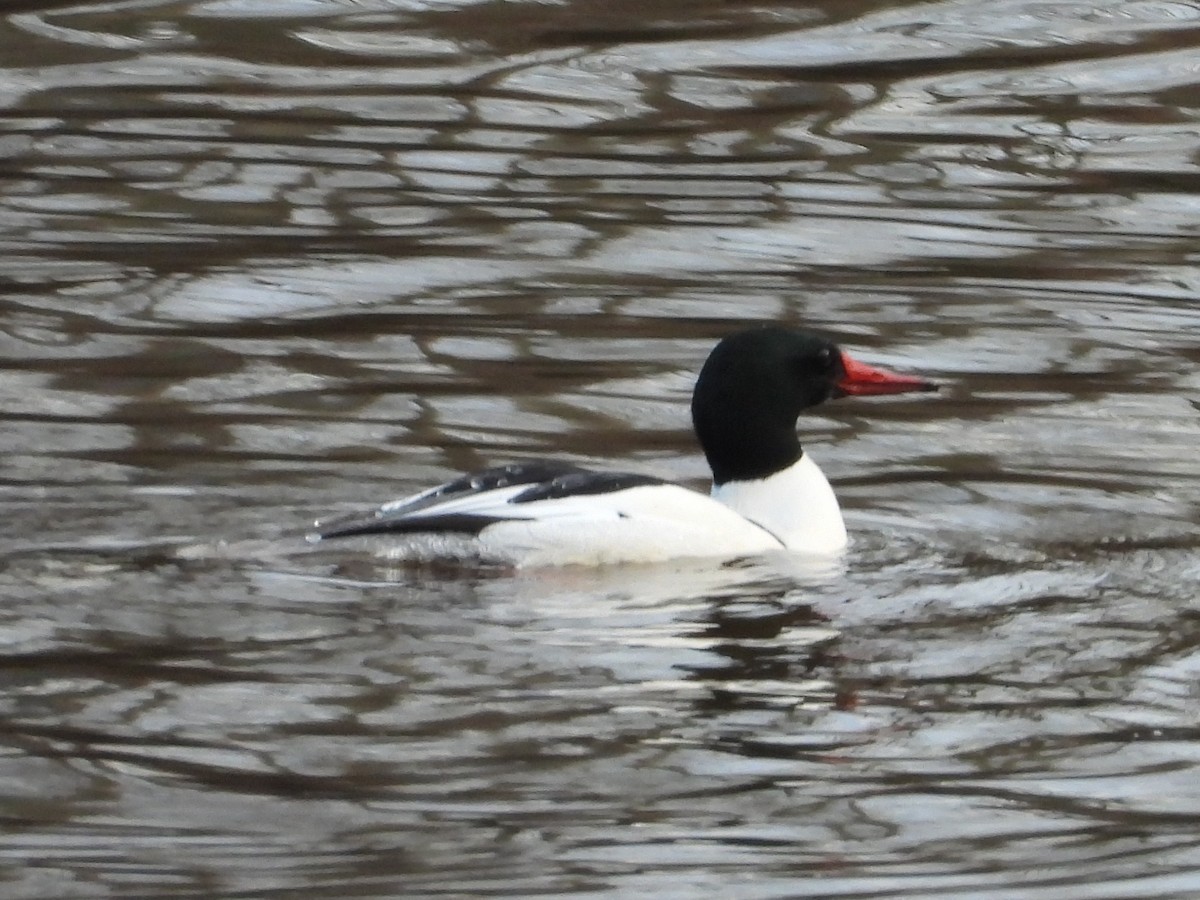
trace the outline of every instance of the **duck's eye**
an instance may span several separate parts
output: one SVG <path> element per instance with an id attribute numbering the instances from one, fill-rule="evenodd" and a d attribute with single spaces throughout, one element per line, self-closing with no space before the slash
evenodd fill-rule
<path id="1" fill-rule="evenodd" d="M 836 361 L 836 355 L 832 349 L 825 347 L 817 349 L 811 349 L 807 352 L 797 356 L 794 361 L 795 370 L 805 377 L 823 376 L 833 371 Z"/>

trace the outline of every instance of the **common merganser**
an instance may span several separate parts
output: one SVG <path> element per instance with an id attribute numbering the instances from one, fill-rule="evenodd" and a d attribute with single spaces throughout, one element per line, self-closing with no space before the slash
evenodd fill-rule
<path id="1" fill-rule="evenodd" d="M 661 561 L 679 557 L 745 557 L 776 551 L 835 556 L 845 548 L 848 537 L 837 500 L 827 479 L 799 442 L 795 426 L 800 413 L 831 398 L 936 390 L 926 379 L 892 373 L 860 363 L 823 336 L 777 326 L 763 326 L 736 333 L 721 340 L 710 354 L 697 379 L 691 403 L 692 423 L 713 475 L 710 497 L 649 475 L 594 471 L 564 462 L 526 462 L 491 468 L 381 506 L 369 515 L 317 524 L 312 541 L 366 535 L 388 535 L 411 541 L 415 534 L 446 534 L 468 539 L 475 558 L 525 566 Z"/>

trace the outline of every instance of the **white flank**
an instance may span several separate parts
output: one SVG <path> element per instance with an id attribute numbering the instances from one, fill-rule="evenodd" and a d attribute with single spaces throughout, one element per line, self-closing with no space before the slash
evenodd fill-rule
<path id="1" fill-rule="evenodd" d="M 676 485 L 647 485 L 605 494 L 593 494 L 505 506 L 502 512 L 509 517 L 520 515 L 521 519 L 494 523 L 483 530 L 479 537 L 480 548 L 486 555 L 507 559 L 520 566 L 657 562 L 680 557 L 741 557 L 782 549 L 779 541 L 759 527 L 710 498 Z"/>

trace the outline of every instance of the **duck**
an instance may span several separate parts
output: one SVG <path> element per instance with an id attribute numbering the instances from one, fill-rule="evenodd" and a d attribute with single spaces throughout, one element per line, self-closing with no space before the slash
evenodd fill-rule
<path id="1" fill-rule="evenodd" d="M 446 554 L 517 567 L 651 563 L 687 557 L 710 557 L 728 560 L 779 552 L 829 557 L 844 554 L 849 539 L 837 498 L 825 475 L 800 443 L 796 425 L 801 414 L 831 399 L 935 391 L 938 385 L 922 377 L 896 373 L 860 362 L 826 336 L 782 325 L 761 325 L 729 334 L 716 344 L 698 373 L 690 405 L 694 431 L 712 474 L 708 495 L 645 473 L 593 470 L 563 460 L 531 460 L 488 468 L 385 504 L 367 513 L 315 523 L 309 541 L 326 542 L 362 537 L 384 537 L 386 552 L 398 559 L 418 538 L 440 538 Z"/>

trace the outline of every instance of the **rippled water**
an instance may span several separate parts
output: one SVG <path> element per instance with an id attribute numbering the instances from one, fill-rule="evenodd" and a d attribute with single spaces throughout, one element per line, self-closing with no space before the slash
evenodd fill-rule
<path id="1" fill-rule="evenodd" d="M 1168 898 L 1200 895 L 1200 598 L 1200 405 L 1197 223 L 1200 219 L 1200 7 L 1176 2 L 676 3 L 134 1 L 9 3 L 0 22 L 0 455 L 3 897 L 515 896 Z M 832 404 L 804 422 L 804 439 L 842 495 L 855 542 L 844 572 L 812 575 L 691 563 L 620 570 L 448 575 L 300 553 L 307 524 L 426 486 L 464 469 L 545 453 L 704 483 L 686 416 L 691 377 L 716 336 L 758 319 L 805 324 L 830 333 L 867 359 L 939 378 L 940 397 Z"/>

